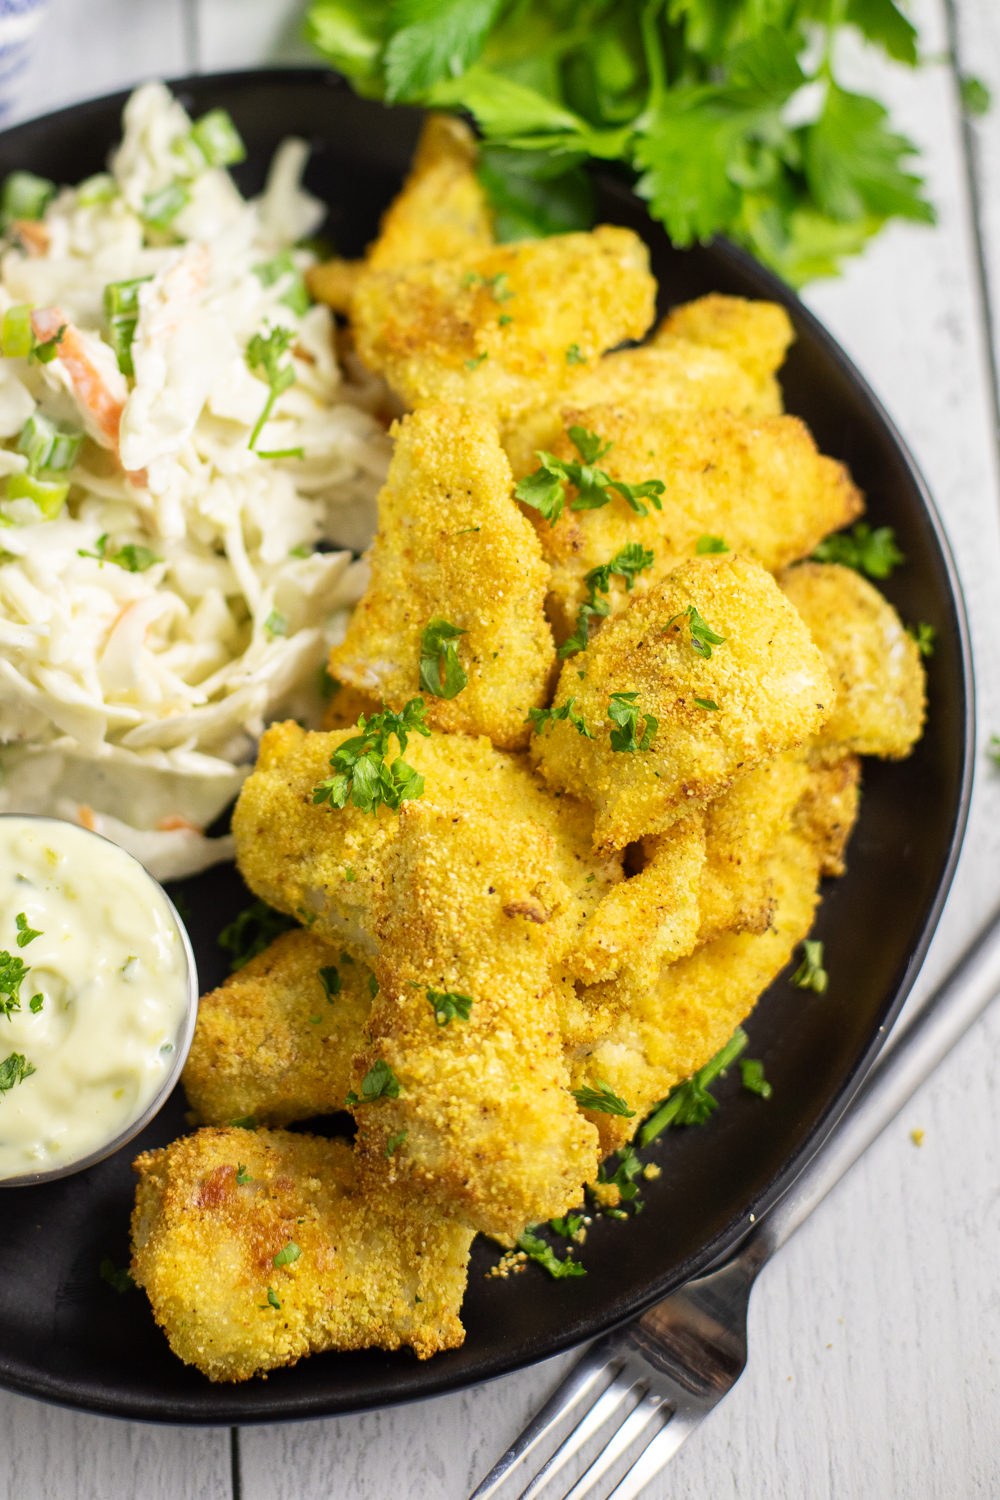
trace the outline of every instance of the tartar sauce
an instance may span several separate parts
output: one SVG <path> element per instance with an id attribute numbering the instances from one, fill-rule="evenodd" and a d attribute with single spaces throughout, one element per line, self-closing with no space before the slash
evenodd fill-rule
<path id="1" fill-rule="evenodd" d="M 26 817 L 0 816 L 0 1180 L 68 1166 L 108 1144 L 142 1116 L 171 1071 L 187 1029 L 190 978 L 185 944 L 166 897 L 135 860 L 118 847 L 70 823 Z"/>

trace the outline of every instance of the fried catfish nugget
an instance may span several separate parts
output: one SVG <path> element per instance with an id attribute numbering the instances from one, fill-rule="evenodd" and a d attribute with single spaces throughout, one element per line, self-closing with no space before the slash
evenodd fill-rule
<path id="1" fill-rule="evenodd" d="M 311 920 L 313 934 L 350 951 L 354 958 L 371 963 L 377 950 L 371 932 L 370 905 L 382 882 L 381 855 L 399 831 L 398 814 L 385 806 L 369 814 L 350 804 L 340 809 L 313 802 L 313 789 L 330 775 L 330 757 L 357 729 L 311 734 L 292 721 L 271 726 L 261 739 L 256 768 L 243 786 L 232 819 L 240 871 L 252 891 L 276 909 Z M 593 815 L 588 802 L 552 795 L 532 773 L 527 759 L 497 751 L 485 737 L 448 736 L 435 731 L 427 738 L 411 736 L 405 758 L 426 781 L 422 799 L 436 806 L 491 814 L 496 819 L 537 822 L 554 839 L 557 874 L 571 894 L 573 916 L 567 946 L 611 885 L 621 879 L 621 861 L 616 855 L 593 856 Z M 399 752 L 398 743 L 391 740 L 390 763 Z"/>
<path id="2" fill-rule="evenodd" d="M 368 248 L 367 267 L 381 271 L 488 249 L 494 243 L 492 215 L 476 173 L 477 147 L 470 128 L 454 116 L 432 112 L 426 117 L 410 171 L 402 189 L 383 216 L 377 240 Z"/>
<path id="3" fill-rule="evenodd" d="M 783 590 L 807 626 L 826 663 L 836 694 L 833 710 L 815 742 L 826 758 L 839 761 L 848 751 L 899 760 L 908 756 L 922 732 L 926 706 L 925 675 L 916 641 L 905 630 L 895 610 L 882 594 L 856 571 L 837 564 L 806 563 L 787 572 L 782 579 Z"/>
<path id="4" fill-rule="evenodd" d="M 249 1115 L 266 1125 L 279 1126 L 342 1109 L 350 1084 L 351 1059 L 361 1045 L 371 1007 L 370 970 L 306 930 L 287 932 L 200 1002 L 195 1033 L 182 1079 L 190 1104 L 204 1123 L 219 1126 Z"/>
<path id="5" fill-rule="evenodd" d="M 408 407 L 444 400 L 475 407 L 502 423 L 551 399 L 568 385 L 576 368 L 573 361 L 590 362 L 623 340 L 641 337 L 653 318 L 655 289 L 645 245 L 632 231 L 614 226 L 600 226 L 593 231 L 525 241 L 398 270 L 365 272 L 354 293 L 351 316 L 359 355 L 368 368 L 383 375 Z"/>
<path id="6" fill-rule="evenodd" d="M 626 544 L 640 544 L 653 553 L 652 562 L 634 582 L 639 593 L 652 586 L 685 557 L 693 557 L 703 536 L 718 538 L 731 552 L 747 554 L 773 573 L 809 553 L 830 530 L 845 525 L 863 510 L 863 500 L 842 465 L 820 454 L 806 426 L 796 417 L 784 416 L 751 422 L 722 412 L 658 412 L 602 407 L 564 412 L 566 428 L 551 449 L 559 459 L 576 461 L 580 456 L 568 433 L 577 424 L 611 445 L 598 464 L 611 478 L 635 485 L 657 478 L 666 485 L 661 511 L 647 503 L 647 515 L 636 514 L 624 498 L 612 490 L 610 502 L 598 508 L 573 510 L 576 491 L 568 486 L 566 507 L 554 525 L 531 510 L 547 561 L 553 565 L 547 604 L 558 643 L 569 637 L 588 594 L 587 572 L 611 561 Z M 623 580 L 612 576 L 609 597 L 612 613 L 624 607 L 628 597 Z"/>
<path id="7" fill-rule="evenodd" d="M 441 729 L 473 735 L 484 733 L 504 749 L 527 744 L 529 709 L 546 702 L 556 652 L 543 608 L 548 574 L 536 534 L 513 500 L 511 471 L 493 425 L 478 413 L 439 403 L 402 420 L 387 481 L 379 497 L 379 529 L 370 555 L 371 580 L 351 618 L 345 640 L 331 652 L 329 670 L 336 679 L 399 708 L 419 691 L 425 696 L 428 722 Z M 439 642 L 422 668 L 422 639 L 434 621 L 462 633 L 449 644 Z M 468 680 L 459 690 L 442 677 L 441 661 L 448 650 Z"/>
<path id="8" fill-rule="evenodd" d="M 602 1155 L 623 1145 L 633 1135 L 638 1119 L 650 1112 L 675 1086 L 703 1066 L 726 1042 L 762 993 L 789 961 L 797 944 L 808 934 L 818 898 L 818 855 L 806 841 L 789 833 L 780 839 L 767 864 L 775 898 L 770 926 L 761 934 L 728 932 L 678 963 L 664 967 L 652 988 L 621 1016 L 607 1036 L 588 1048 L 580 1049 L 571 1065 L 574 1089 L 595 1088 L 603 1081 L 636 1112 L 633 1119 L 605 1114 L 589 1114 L 600 1132 Z"/>
<path id="9" fill-rule="evenodd" d="M 846 871 L 844 852 L 858 815 L 860 798 L 861 762 L 857 756 L 851 755 L 827 764 L 821 756 L 812 751 L 807 758 L 805 788 L 793 812 L 792 827 L 810 842 L 821 860 L 821 874 L 828 876 L 842 876 Z"/>
<path id="10" fill-rule="evenodd" d="M 482 814 L 454 813 L 410 802 L 401 810 L 399 835 L 384 855 L 385 880 L 374 917 L 381 952 L 375 968 L 380 987 L 369 1024 L 373 1042 L 355 1060 L 359 1162 L 374 1183 L 405 1184 L 446 1212 L 487 1233 L 516 1236 L 526 1225 L 563 1214 L 577 1202 L 597 1166 L 597 1132 L 581 1116 L 570 1090 L 549 970 L 564 941 L 570 894 L 556 874 L 553 839 L 534 823 L 499 822 Z"/>
<path id="11" fill-rule="evenodd" d="M 590 799 L 595 809 L 595 847 L 610 850 L 664 829 L 722 793 L 742 773 L 801 742 L 824 722 L 832 702 L 832 686 L 820 655 L 802 623 L 769 574 L 749 558 L 712 556 L 685 562 L 664 581 L 603 624 L 586 651 L 570 658 L 562 670 L 550 724 L 542 722 L 530 751 L 551 787 Z"/>
<path id="12" fill-rule="evenodd" d="M 657 330 L 652 341 L 655 346 L 669 346 L 678 338 L 727 353 L 737 360 L 754 382 L 761 402 L 771 402 L 775 412 L 782 411 L 780 387 L 775 377 L 795 336 L 789 315 L 780 305 L 764 301 L 755 301 L 714 293 L 673 309 Z"/>
<path id="13" fill-rule="evenodd" d="M 347 1143 L 288 1132 L 204 1129 L 163 1149 L 142 1154 L 133 1165 L 140 1176 L 132 1222 L 134 1280 L 144 1288 L 174 1353 L 214 1381 L 241 1381 L 320 1351 L 411 1346 L 420 1359 L 461 1344 L 465 1334 L 458 1317 L 465 1288 L 472 1231 L 443 1217 L 430 1202 L 403 1201 L 389 1183 L 372 1200 L 357 1181 L 353 1154 Z"/>

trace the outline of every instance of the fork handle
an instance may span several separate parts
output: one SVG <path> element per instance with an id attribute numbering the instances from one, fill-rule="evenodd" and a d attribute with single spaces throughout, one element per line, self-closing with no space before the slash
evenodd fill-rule
<path id="1" fill-rule="evenodd" d="M 739 1254 L 760 1266 L 783 1245 L 894 1118 L 1000 991 L 1000 912 L 999 908 L 946 978 L 868 1074 L 837 1128 L 821 1147 L 787 1193 L 753 1231 Z"/>

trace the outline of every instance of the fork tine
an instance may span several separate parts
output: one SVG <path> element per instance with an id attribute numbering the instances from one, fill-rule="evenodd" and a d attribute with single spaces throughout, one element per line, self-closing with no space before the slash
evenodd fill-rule
<path id="1" fill-rule="evenodd" d="M 536 1446 L 589 1392 L 604 1370 L 621 1366 L 619 1361 L 610 1360 L 608 1339 L 601 1339 L 580 1359 L 550 1398 L 484 1478 L 471 1496 L 469 1500 L 489 1500 L 506 1477 Z"/>
<path id="2" fill-rule="evenodd" d="M 608 1500 L 635 1500 L 648 1483 L 666 1464 L 701 1421 L 702 1417 L 686 1418 L 675 1415 L 650 1441 L 612 1493 Z"/>
<path id="3" fill-rule="evenodd" d="M 570 1432 L 522 1493 L 518 1500 L 532 1500 L 541 1490 L 591 1437 L 605 1424 L 636 1383 L 636 1377 L 625 1368 L 621 1370 L 613 1381 L 574 1428 Z"/>
<path id="4" fill-rule="evenodd" d="M 662 1395 L 649 1391 L 631 1413 L 564 1500 L 582 1500 L 611 1466 L 633 1443 L 667 1403 Z M 667 1421 L 668 1427 L 670 1419 L 668 1414 Z"/>

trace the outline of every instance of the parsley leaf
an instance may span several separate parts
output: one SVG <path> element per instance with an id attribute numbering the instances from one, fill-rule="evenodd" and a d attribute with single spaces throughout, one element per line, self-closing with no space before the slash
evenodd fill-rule
<path id="1" fill-rule="evenodd" d="M 231 1128 L 238 1128 L 252 1131 L 256 1131 L 257 1127 L 257 1120 L 255 1116 L 251 1115 L 230 1119 L 229 1124 Z"/>
<path id="2" fill-rule="evenodd" d="M 689 624 L 690 644 L 697 654 L 706 660 L 711 659 L 713 646 L 726 643 L 727 639 L 713 631 L 700 614 L 696 607 L 692 604 L 685 610 L 672 617 L 664 628 L 664 632 L 679 619 L 687 618 Z"/>
<path id="3" fill-rule="evenodd" d="M 698 539 L 696 545 L 696 555 L 725 554 L 730 550 L 723 538 L 710 534 L 703 534 Z"/>
<path id="4" fill-rule="evenodd" d="M 231 955 L 230 970 L 234 972 L 245 966 L 253 958 L 266 950 L 277 936 L 295 926 L 294 920 L 285 914 L 276 911 L 258 898 L 242 911 L 218 934 L 217 944 Z"/>
<path id="5" fill-rule="evenodd" d="M 578 1233 L 584 1222 L 584 1216 L 580 1214 L 569 1214 L 563 1217 L 558 1217 L 550 1220 L 549 1224 L 553 1231 L 565 1238 L 572 1238 Z"/>
<path id="6" fill-rule="evenodd" d="M 542 466 L 515 486 L 515 496 L 524 503 L 539 510 L 553 525 L 560 519 L 565 501 L 564 482 L 576 486 L 577 494 L 569 509 L 576 511 L 601 508 L 611 502 L 613 490 L 623 497 L 634 512 L 642 516 L 649 513 L 642 499 L 649 498 L 657 510 L 662 510 L 661 499 L 666 487 L 661 480 L 649 480 L 635 486 L 612 478 L 594 465 L 614 446 L 610 442 L 603 444 L 599 436 L 578 425 L 571 425 L 568 434 L 583 462 L 562 460 L 544 450 L 536 450 Z"/>
<path id="7" fill-rule="evenodd" d="M 24 1055 L 13 1052 L 0 1065 L 0 1093 L 7 1092 L 36 1072 L 35 1067 L 27 1061 Z"/>
<path id="8" fill-rule="evenodd" d="M 332 1004 L 336 995 L 340 993 L 343 982 L 338 970 L 334 965 L 319 969 L 318 976 L 329 1004 Z"/>
<path id="9" fill-rule="evenodd" d="M 865 523 L 858 523 L 850 534 L 838 533 L 827 538 L 817 546 L 812 555 L 814 561 L 842 564 L 877 580 L 887 579 L 896 568 L 907 561 L 896 545 L 894 529 L 887 527 L 872 529 Z"/>
<path id="10" fill-rule="evenodd" d="M 38 993 L 31 997 L 29 1004 L 29 1008 L 32 1013 L 37 1014 L 42 1010 L 44 1002 L 44 997 L 42 993 Z"/>
<path id="11" fill-rule="evenodd" d="M 718 1106 L 718 1102 L 708 1090 L 708 1085 L 721 1075 L 748 1045 L 746 1033 L 738 1027 L 729 1042 L 711 1059 L 689 1079 L 675 1086 L 667 1097 L 650 1116 L 641 1128 L 639 1138 L 641 1146 L 646 1147 L 668 1127 L 703 1124 Z"/>
<path id="12" fill-rule="evenodd" d="M 267 1303 L 259 1305 L 261 1310 L 266 1310 L 270 1307 L 276 1310 L 280 1310 L 282 1305 L 273 1288 L 268 1285 L 267 1294 Z"/>
<path id="13" fill-rule="evenodd" d="M 246 1185 L 255 1181 L 249 1173 L 247 1166 L 239 1162 L 237 1168 L 236 1181 L 237 1185 Z"/>
<path id="14" fill-rule="evenodd" d="M 920 622 L 914 627 L 907 627 L 908 632 L 916 642 L 920 656 L 926 658 L 933 656 L 935 647 L 935 641 L 937 632 L 935 627 L 925 622 Z"/>
<path id="15" fill-rule="evenodd" d="M 474 997 L 457 992 L 441 991 L 427 987 L 426 998 L 432 1007 L 437 1025 L 442 1027 L 457 1018 L 469 1020 Z"/>
<path id="16" fill-rule="evenodd" d="M 598 1171 L 597 1183 L 614 1185 L 618 1188 L 621 1198 L 627 1202 L 637 1198 L 639 1188 L 634 1179 L 644 1171 L 644 1165 L 633 1147 L 629 1145 L 619 1149 L 616 1154 L 620 1163 L 610 1176 L 603 1162 Z"/>
<path id="17" fill-rule="evenodd" d="M 981 80 L 973 76 L 963 76 L 960 83 L 960 91 L 963 108 L 967 114 L 976 117 L 984 116 L 989 112 L 992 102 L 990 90 Z"/>
<path id="18" fill-rule="evenodd" d="M 588 600 L 579 608 L 575 631 L 558 650 L 557 655 L 561 660 L 589 646 L 589 622 L 592 617 L 602 618 L 608 615 L 610 606 L 607 600 L 598 598 L 599 594 L 609 595 L 612 574 L 624 578 L 627 592 L 632 590 L 636 575 L 653 565 L 654 552 L 640 543 L 633 542 L 623 546 L 609 562 L 589 570 L 583 579 L 588 588 Z"/>
<path id="19" fill-rule="evenodd" d="M 697 706 L 707 711 L 719 711 L 719 705 L 713 700 L 695 696 L 693 700 Z"/>
<path id="20" fill-rule="evenodd" d="M 20 1011 L 20 986 L 28 971 L 28 967 L 19 957 L 13 956 L 8 951 L 0 951 L 0 1013 L 6 1014 L 9 1020 L 13 1011 Z"/>
<path id="21" fill-rule="evenodd" d="M 586 1275 L 585 1268 L 571 1258 L 571 1254 L 560 1260 L 551 1246 L 529 1230 L 525 1230 L 517 1237 L 517 1246 L 556 1279 Z"/>
<path id="22" fill-rule="evenodd" d="M 123 545 L 116 553 L 108 554 L 107 549 L 108 533 L 104 533 L 96 541 L 96 551 L 91 552 L 85 549 L 78 549 L 78 555 L 93 558 L 101 563 L 108 562 L 134 573 L 147 571 L 152 566 L 164 560 L 144 545 L 130 543 Z"/>
<path id="23" fill-rule="evenodd" d="M 548 723 L 566 720 L 584 737 L 593 739 L 594 737 L 583 718 L 574 709 L 575 698 L 570 698 L 562 706 L 545 709 L 529 708 L 529 718 L 524 722 L 532 722 L 535 734 L 542 734 Z"/>
<path id="24" fill-rule="evenodd" d="M 638 706 L 636 692 L 618 692 L 611 695 L 608 708 L 608 717 L 619 727 L 610 731 L 610 745 L 613 752 L 628 752 L 649 751 L 658 726 L 658 720 L 651 714 L 644 715 L 644 731 L 641 739 L 637 741 L 636 735 L 641 711 Z"/>
<path id="25" fill-rule="evenodd" d="M 421 635 L 419 681 L 420 687 L 432 695 L 451 701 L 466 686 L 468 678 L 458 659 L 457 640 L 467 632 L 440 618 L 433 618 L 425 628 Z"/>
<path id="26" fill-rule="evenodd" d="M 390 1065 L 380 1058 L 366 1074 L 362 1082 L 362 1092 L 360 1097 L 351 1090 L 347 1096 L 346 1103 L 350 1105 L 361 1103 L 370 1103 L 382 1098 L 398 1098 L 401 1086 Z"/>
<path id="27" fill-rule="evenodd" d="M 614 1093 L 607 1081 L 597 1080 L 596 1087 L 587 1086 L 570 1091 L 581 1109 L 632 1118 L 636 1112 L 628 1108 L 626 1101 Z"/>
<path id="28" fill-rule="evenodd" d="M 478 56 L 485 38 L 501 9 L 502 0 L 392 0 L 389 9 L 389 20 L 394 32 L 384 52 L 385 94 L 388 103 L 419 96 L 439 80 L 459 75 Z"/>
<path id="29" fill-rule="evenodd" d="M 268 420 L 277 397 L 295 383 L 296 377 L 292 363 L 283 364 L 282 360 L 291 345 L 294 335 L 289 329 L 279 326 L 272 329 L 266 338 L 261 334 L 254 335 L 247 345 L 246 362 L 250 369 L 262 371 L 269 387 L 269 393 L 262 411 L 249 440 L 249 449 L 254 450 L 261 431 Z"/>
<path id="30" fill-rule="evenodd" d="M 791 977 L 791 982 L 801 989 L 810 989 L 819 994 L 824 993 L 828 986 L 828 973 L 823 967 L 823 941 L 805 940 L 802 945 L 803 957 L 799 967 Z"/>
<path id="31" fill-rule="evenodd" d="M 113 1260 L 109 1257 L 104 1257 L 101 1262 L 99 1268 L 99 1276 L 118 1293 L 123 1294 L 134 1288 L 136 1284 L 129 1270 L 116 1268 Z"/>
<path id="32" fill-rule="evenodd" d="M 384 1156 L 391 1157 L 395 1151 L 405 1143 L 409 1132 L 405 1129 L 389 1137 Z"/>
<path id="33" fill-rule="evenodd" d="M 763 1063 L 759 1060 L 749 1059 L 740 1059 L 740 1064 L 743 1088 L 765 1099 L 770 1098 L 773 1092 L 771 1084 L 765 1079 Z"/>
<path id="34" fill-rule="evenodd" d="M 272 1257 L 272 1262 L 275 1267 L 279 1268 L 293 1263 L 299 1259 L 302 1253 L 300 1247 L 292 1241 L 290 1241 Z"/>
<path id="35" fill-rule="evenodd" d="M 802 161 L 807 181 L 819 208 L 838 221 L 856 221 L 868 212 L 881 217 L 893 215 L 928 223 L 934 222 L 934 212 L 920 195 L 921 180 L 901 170 L 901 159 L 916 154 L 916 148 L 905 138 L 887 130 L 887 112 L 875 99 L 846 92 L 832 83 L 828 87 L 824 111 L 808 134 Z"/>
<path id="36" fill-rule="evenodd" d="M 16 915 L 16 925 L 18 932 L 16 940 L 17 946 L 22 948 L 26 946 L 36 938 L 43 935 L 42 931 L 29 928 L 25 912 Z"/>
<path id="37" fill-rule="evenodd" d="M 336 774 L 315 786 L 312 796 L 313 804 L 329 803 L 331 807 L 342 808 L 350 802 L 361 811 L 376 813 L 382 805 L 398 811 L 402 801 L 420 797 L 424 791 L 425 778 L 400 757 L 388 765 L 385 759 L 390 736 L 395 736 L 402 751 L 407 748 L 409 734 L 415 732 L 427 738 L 431 732 L 424 720 L 424 703 L 421 697 L 409 699 L 400 714 L 387 709 L 366 718 L 362 713 L 357 721 L 362 733 L 343 742 L 333 753 L 329 762 Z"/>
<path id="38" fill-rule="evenodd" d="M 586 356 L 581 354 L 578 344 L 574 342 L 567 347 L 565 358 L 567 364 L 572 366 L 586 363 Z"/>

